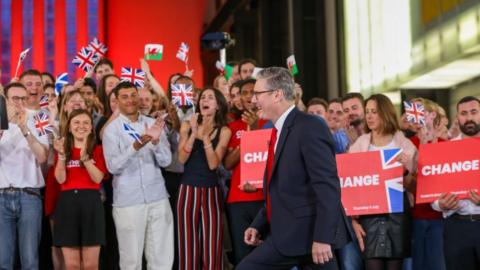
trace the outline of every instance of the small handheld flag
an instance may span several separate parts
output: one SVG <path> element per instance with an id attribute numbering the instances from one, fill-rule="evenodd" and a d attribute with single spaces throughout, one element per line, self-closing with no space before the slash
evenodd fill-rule
<path id="1" fill-rule="evenodd" d="M 122 67 L 121 70 L 121 80 L 124 81 L 129 81 L 136 85 L 137 87 L 142 88 L 144 87 L 145 79 L 145 72 L 140 69 L 138 69 L 127 67 Z"/>
<path id="2" fill-rule="evenodd" d="M 185 63 L 186 71 L 188 71 L 189 70 L 188 65 L 188 57 L 189 47 L 186 43 L 182 42 L 176 55 L 177 58 Z"/>
<path id="3" fill-rule="evenodd" d="M 294 55 L 292 55 L 287 58 L 287 66 L 293 76 L 297 75 L 298 73 L 298 68 L 295 59 Z"/>
<path id="4" fill-rule="evenodd" d="M 142 143 L 141 138 L 141 136 L 127 123 L 123 123 L 123 128 L 126 133 L 137 141 L 137 142 Z"/>
<path id="5" fill-rule="evenodd" d="M 177 58 L 182 61 L 186 63 L 188 62 L 188 57 L 189 47 L 186 43 L 182 42 L 176 55 Z"/>
<path id="6" fill-rule="evenodd" d="M 50 123 L 48 114 L 44 112 L 39 112 L 39 113 L 33 116 L 36 130 L 38 131 L 39 136 L 43 136 L 49 134 L 54 134 L 54 128 Z"/>
<path id="7" fill-rule="evenodd" d="M 425 112 L 424 107 L 422 104 L 414 102 L 415 103 L 404 101 L 404 106 L 405 112 L 407 119 L 408 122 L 413 123 L 417 123 L 423 125 L 424 127 L 426 123 L 425 116 Z"/>
<path id="8" fill-rule="evenodd" d="M 56 78 L 55 85 L 55 93 L 58 97 L 61 93 L 61 90 L 63 86 L 69 83 L 68 80 L 68 72 L 67 74 L 66 72 L 61 74 Z"/>
<path id="9" fill-rule="evenodd" d="M 227 64 L 228 65 L 225 65 L 221 62 L 217 60 L 216 63 L 216 67 L 223 76 L 224 74 L 225 79 L 228 81 L 232 75 L 233 73 L 233 67 Z"/>
<path id="10" fill-rule="evenodd" d="M 100 57 L 93 51 L 85 47 L 82 47 L 81 49 L 76 55 L 72 62 L 74 64 L 79 68 L 85 71 L 85 72 L 89 72 L 96 64 L 100 59 Z"/>
<path id="11" fill-rule="evenodd" d="M 39 104 L 40 108 L 44 109 L 48 108 L 49 102 L 49 100 L 48 95 L 43 95 L 40 100 Z"/>
<path id="12" fill-rule="evenodd" d="M 171 91 L 172 101 L 177 107 L 180 106 L 194 106 L 193 97 L 193 89 L 191 84 L 172 84 L 171 87 Z"/>
<path id="13" fill-rule="evenodd" d="M 102 43 L 95 37 L 88 45 L 87 47 L 89 50 L 94 52 L 100 58 L 106 57 L 105 56 L 105 55 L 108 49 L 106 45 Z"/>
<path id="14" fill-rule="evenodd" d="M 21 52 L 19 56 L 19 60 L 18 60 L 16 69 L 15 74 L 14 78 L 15 77 L 17 77 L 19 69 L 21 64 L 27 56 L 29 51 L 30 51 L 30 48 L 27 48 L 27 49 Z"/>
<path id="15" fill-rule="evenodd" d="M 156 61 L 162 60 L 163 54 L 163 45 L 159 44 L 146 44 L 144 53 L 145 55 L 145 60 L 158 60 Z"/>

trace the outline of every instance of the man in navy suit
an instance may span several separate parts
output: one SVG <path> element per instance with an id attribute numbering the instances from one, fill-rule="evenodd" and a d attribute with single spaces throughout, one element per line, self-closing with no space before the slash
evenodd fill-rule
<path id="1" fill-rule="evenodd" d="M 289 269 L 295 266 L 307 269 L 338 269 L 333 249 L 343 246 L 349 239 L 346 227 L 346 221 L 340 198 L 340 185 L 337 173 L 333 140 L 325 122 L 317 117 L 301 112 L 295 108 L 294 81 L 288 70 L 284 68 L 272 67 L 262 70 L 257 76 L 253 100 L 263 114 L 263 118 L 270 120 L 274 123 L 264 183 L 265 206 L 261 209 L 250 227 L 245 232 L 245 242 L 250 245 L 260 245 L 237 266 L 236 270 Z"/>

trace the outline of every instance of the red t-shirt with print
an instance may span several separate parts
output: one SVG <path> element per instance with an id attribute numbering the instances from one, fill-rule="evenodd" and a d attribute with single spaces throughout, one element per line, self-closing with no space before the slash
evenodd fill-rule
<path id="1" fill-rule="evenodd" d="M 66 178 L 65 182 L 61 186 L 61 191 L 76 189 L 93 189 L 98 190 L 100 187 L 100 183 L 95 183 L 91 178 L 86 168 L 81 164 L 80 159 L 80 148 L 72 148 L 72 155 L 70 161 L 66 162 Z M 94 148 L 92 159 L 95 166 L 106 175 L 108 173 L 107 170 L 104 158 L 102 146 L 98 145 Z M 57 154 L 55 157 L 55 163 L 59 159 Z"/>

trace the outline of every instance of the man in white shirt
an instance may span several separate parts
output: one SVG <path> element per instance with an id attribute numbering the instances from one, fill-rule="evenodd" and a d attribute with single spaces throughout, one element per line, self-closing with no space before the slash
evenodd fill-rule
<path id="1" fill-rule="evenodd" d="M 18 242 L 22 269 L 38 269 L 38 249 L 41 236 L 42 204 L 40 188 L 44 187 L 44 180 L 41 170 L 41 164 L 46 161 L 48 150 L 48 136 L 40 136 L 36 129 L 32 118 L 29 118 L 26 109 L 26 104 L 29 98 L 26 88 L 21 83 L 13 83 L 5 87 L 9 120 L 9 129 L 2 132 L 0 139 L 0 229 L 0 269 L 13 269 L 14 265 L 16 240 L 18 235 Z"/>
<path id="2" fill-rule="evenodd" d="M 473 190 L 469 192 L 469 197 L 466 199 L 459 200 L 456 195 L 450 193 L 441 195 L 440 199 L 431 204 L 434 210 L 442 212 L 445 219 L 444 232 L 444 250 L 446 266 L 448 270 L 471 270 L 480 269 L 480 195 Z M 460 140 L 468 138 L 480 138 L 480 100 L 472 96 L 468 96 L 461 99 L 457 104 L 457 118 L 461 132 L 461 135 L 451 140 Z"/>
<path id="3" fill-rule="evenodd" d="M 113 176 L 113 215 L 116 228 L 119 247 L 121 269 L 142 269 L 142 258 L 144 247 L 148 269 L 172 269 L 174 249 L 173 236 L 174 223 L 164 179 L 160 168 L 168 166 L 171 162 L 171 150 L 164 129 L 164 123 L 162 118 L 154 119 L 139 114 L 139 96 L 137 88 L 131 82 L 121 82 L 113 90 L 118 102 L 120 113 L 119 117 L 110 123 L 105 129 L 103 139 L 104 154 L 108 169 Z"/>

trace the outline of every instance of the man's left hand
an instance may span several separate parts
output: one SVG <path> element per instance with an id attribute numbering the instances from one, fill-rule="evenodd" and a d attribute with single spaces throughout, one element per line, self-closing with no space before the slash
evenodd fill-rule
<path id="1" fill-rule="evenodd" d="M 312 254 L 313 262 L 316 264 L 324 264 L 329 262 L 333 257 L 332 249 L 330 244 L 315 242 L 313 242 L 312 249 Z"/>

